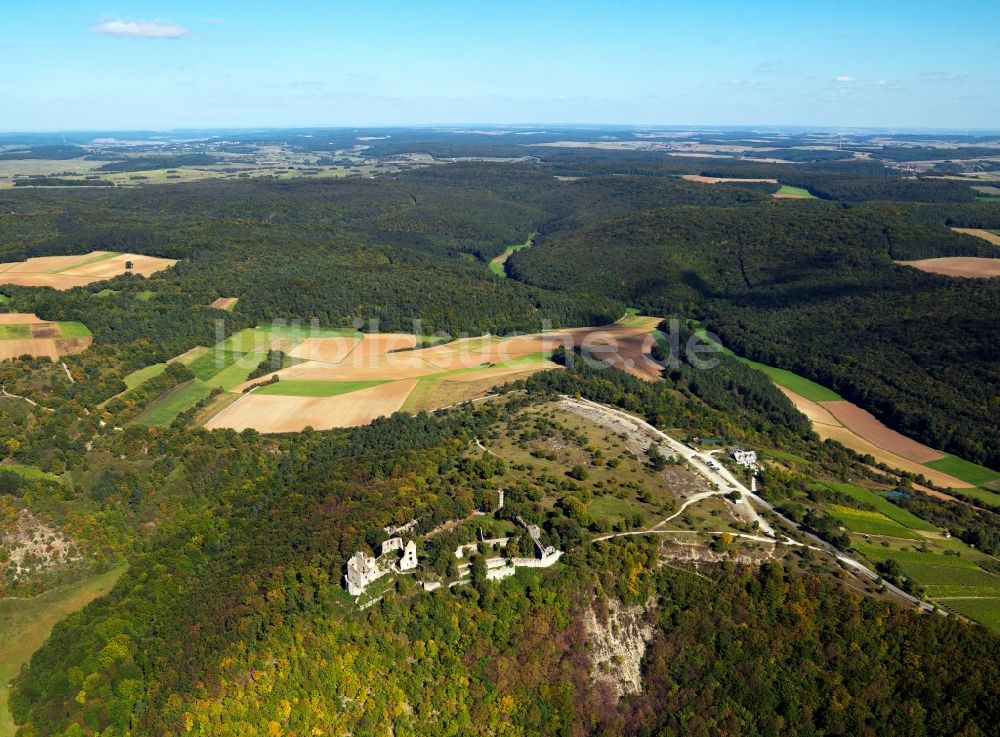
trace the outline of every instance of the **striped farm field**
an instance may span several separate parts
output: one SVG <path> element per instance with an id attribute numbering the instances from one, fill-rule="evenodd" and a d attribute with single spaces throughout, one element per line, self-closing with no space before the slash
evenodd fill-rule
<path id="1" fill-rule="evenodd" d="M 208 428 L 256 429 L 262 432 L 283 432 L 353 426 L 399 411 L 419 412 L 487 396 L 498 385 L 529 376 L 534 372 L 559 368 L 547 358 L 558 345 L 579 345 L 584 339 L 596 344 L 650 334 L 660 319 L 630 314 L 613 325 L 569 329 L 507 338 L 486 335 L 444 342 L 435 337 L 393 333 L 362 333 L 349 329 L 257 328 L 241 331 L 219 344 L 215 350 L 224 353 L 241 353 L 253 349 L 263 358 L 266 349 L 279 349 L 300 361 L 242 383 L 220 382 L 220 378 L 236 368 L 226 368 L 210 378 L 195 365 L 200 381 L 243 395 L 224 406 L 204 423 Z M 203 357 L 198 360 L 214 370 L 232 358 Z M 237 360 L 232 366 L 246 366 L 244 360 Z"/>
<path id="2" fill-rule="evenodd" d="M 861 534 L 916 539 L 920 538 L 917 534 L 893 520 L 878 512 L 854 508 L 841 505 L 829 505 L 825 508 L 830 514 L 842 522 L 845 527 L 852 532 Z"/>
<path id="3" fill-rule="evenodd" d="M 941 603 L 948 609 L 979 623 L 996 632 L 1000 632 L 1000 598 L 980 598 L 952 598 L 942 599 Z"/>
<path id="4" fill-rule="evenodd" d="M 332 397 L 387 383 L 379 380 L 361 381 L 318 381 L 285 380 L 262 386 L 254 391 L 259 395 L 296 396 L 303 397 Z"/>
<path id="5" fill-rule="evenodd" d="M 871 490 L 845 483 L 823 481 L 818 485 L 841 492 L 858 501 L 873 507 L 876 511 L 909 529 L 936 532 L 938 528 L 908 511 L 894 504 L 884 497 Z"/>

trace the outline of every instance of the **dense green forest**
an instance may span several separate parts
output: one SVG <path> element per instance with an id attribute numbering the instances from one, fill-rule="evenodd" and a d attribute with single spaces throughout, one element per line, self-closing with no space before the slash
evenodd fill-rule
<path id="1" fill-rule="evenodd" d="M 931 219 L 937 211 L 884 203 L 845 208 L 818 203 L 771 203 L 753 207 L 667 207 L 571 231 L 540 234 L 540 246 L 517 253 L 507 263 L 513 277 L 548 288 L 602 295 L 638 306 L 648 313 L 694 315 L 704 320 L 735 352 L 767 364 L 788 368 L 832 388 L 906 434 L 980 462 L 1000 466 L 998 395 L 1000 357 L 993 339 L 1000 302 L 1000 284 L 995 280 L 960 280 L 928 274 L 892 263 L 892 259 L 914 259 L 950 255 L 999 256 L 994 247 L 984 241 L 952 232 Z M 952 217 L 963 219 L 961 208 Z"/>

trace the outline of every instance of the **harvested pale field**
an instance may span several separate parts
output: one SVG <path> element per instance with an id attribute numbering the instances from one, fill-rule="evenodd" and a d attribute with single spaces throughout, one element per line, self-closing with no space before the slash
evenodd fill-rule
<path id="1" fill-rule="evenodd" d="M 105 251 L 94 251 L 89 253 L 70 256 L 52 256 L 32 258 L 22 262 L 0 264 L 0 283 L 14 284 L 22 286 L 49 286 L 59 290 L 64 290 L 102 280 L 126 273 L 133 273 L 147 276 L 176 264 L 176 260 L 136 254 L 121 254 Z M 126 269 L 126 262 L 132 262 L 132 269 Z"/>
<path id="2" fill-rule="evenodd" d="M 961 228 L 953 227 L 952 230 L 956 232 L 962 233 L 983 239 L 995 245 L 1000 246 L 1000 236 L 985 229 Z"/>
<path id="3" fill-rule="evenodd" d="M 775 386 L 791 401 L 794 406 L 812 422 L 833 426 L 837 426 L 841 424 L 830 412 L 818 403 L 808 399 L 786 388 L 776 384 Z"/>
<path id="4" fill-rule="evenodd" d="M 279 371 L 279 379 L 288 379 L 320 381 L 356 381 L 369 380 L 392 381 L 420 377 L 437 373 L 445 373 L 441 370 L 433 367 L 419 360 L 402 363 L 379 363 L 369 366 L 338 366 L 334 364 L 324 364 L 323 368 L 306 371 L 295 371 L 296 367 Z"/>
<path id="5" fill-rule="evenodd" d="M 173 358 L 168 360 L 167 363 L 177 362 L 184 365 L 188 365 L 205 353 L 212 349 L 202 346 L 196 346 L 181 354 Z"/>
<path id="6" fill-rule="evenodd" d="M 767 183 L 778 184 L 777 179 L 771 178 L 736 178 L 716 177 L 696 175 L 683 175 L 681 178 L 689 181 L 712 184 L 729 182 L 752 183 Z"/>
<path id="7" fill-rule="evenodd" d="M 263 433 L 294 432 L 310 426 L 317 430 L 364 425 L 379 417 L 390 415 L 400 409 L 407 396 L 416 384 L 415 380 L 394 382 L 332 397 L 293 397 L 248 393 L 214 417 L 205 426 L 211 429 L 228 428 L 239 430 L 253 428 Z"/>
<path id="8" fill-rule="evenodd" d="M 360 348 L 361 353 L 365 358 L 407 349 L 414 349 L 416 345 L 416 336 L 411 334 L 374 333 L 370 334 L 364 334 Z"/>
<path id="9" fill-rule="evenodd" d="M 821 403 L 822 407 L 829 411 L 839 422 L 853 432 L 877 446 L 902 457 L 921 464 L 943 458 L 944 454 L 905 436 L 889 428 L 868 412 L 848 401 L 826 401 Z"/>
<path id="10" fill-rule="evenodd" d="M 211 302 L 210 307 L 222 310 L 229 311 L 234 307 L 238 300 L 238 297 L 221 297 Z"/>
<path id="11" fill-rule="evenodd" d="M 0 264 L 0 272 L 9 273 L 57 273 L 89 259 L 100 257 L 109 252 L 95 251 L 88 254 L 64 256 L 49 256 L 30 258 L 25 261 Z"/>
<path id="12" fill-rule="evenodd" d="M 287 353 L 288 355 L 310 361 L 317 361 L 327 363 L 340 363 L 357 348 L 361 340 L 348 337 L 334 337 L 332 338 L 308 338 Z"/>
<path id="13" fill-rule="evenodd" d="M 973 485 L 905 458 L 875 445 L 843 426 L 833 426 L 817 424 L 813 427 L 822 439 L 833 439 L 861 454 L 869 454 L 878 460 L 901 470 L 916 474 L 921 474 L 935 485 L 954 488 L 972 488 Z"/>
<path id="14" fill-rule="evenodd" d="M 34 338 L 30 339 L 0 340 L 0 360 L 16 358 L 26 354 L 36 357 L 47 356 L 53 360 L 57 360 L 59 356 L 55 339 L 51 338 Z"/>
<path id="15" fill-rule="evenodd" d="M 449 382 L 472 383 L 482 380 L 491 380 L 495 383 L 502 383 L 507 381 L 510 376 L 546 370 L 559 367 L 559 365 L 547 360 L 541 359 L 536 361 L 522 362 L 516 362 L 508 366 L 496 366 L 464 372 L 448 373 L 444 375 Z"/>
<path id="16" fill-rule="evenodd" d="M 91 278 L 61 274 L 48 274 L 16 273 L 6 272 L 0 274 L 0 283 L 28 287 L 50 287 L 60 291 L 64 291 L 79 286 L 83 286 L 98 280 Z"/>
<path id="17" fill-rule="evenodd" d="M 894 263 L 915 268 L 925 272 L 963 278 L 991 278 L 1000 276 L 1000 258 L 964 257 L 941 257 L 910 261 L 894 261 Z"/>
<path id="18" fill-rule="evenodd" d="M 41 322 L 35 314 L 31 313 L 0 313 L 0 324 L 32 324 Z"/>
<path id="19" fill-rule="evenodd" d="M 146 255 L 128 254 L 117 254 L 110 257 L 62 270 L 61 273 L 79 276 L 92 277 L 96 280 L 109 278 L 126 273 L 141 274 L 145 277 L 176 264 L 176 260 L 160 258 Z M 125 268 L 128 262 L 132 263 L 132 269 Z"/>

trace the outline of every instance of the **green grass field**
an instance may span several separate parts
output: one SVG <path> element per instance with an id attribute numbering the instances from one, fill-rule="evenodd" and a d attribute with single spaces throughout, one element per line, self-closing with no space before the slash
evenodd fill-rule
<path id="1" fill-rule="evenodd" d="M 785 451 L 772 449 L 768 449 L 761 452 L 760 455 L 766 458 L 770 458 L 803 464 L 807 464 L 810 462 L 807 459 L 799 455 Z"/>
<path id="2" fill-rule="evenodd" d="M 852 542 L 852 547 L 871 562 L 880 562 L 891 558 L 897 560 L 900 564 L 931 565 L 942 567 L 963 568 L 979 570 L 977 564 L 968 557 L 945 555 L 939 552 L 923 552 L 913 549 L 903 550 L 892 547 L 885 547 L 879 544 L 856 540 Z M 907 546 L 912 548 L 912 543 Z"/>
<path id="3" fill-rule="evenodd" d="M 903 538 L 918 539 L 918 535 L 895 521 L 878 512 L 863 510 L 835 504 L 826 506 L 825 510 L 840 521 L 849 531 L 861 534 L 885 536 Z"/>
<path id="4" fill-rule="evenodd" d="M 176 418 L 178 414 L 187 410 L 209 395 L 211 389 L 205 382 L 195 379 L 179 386 L 166 393 L 148 406 L 133 422 L 148 426 L 166 426 Z"/>
<path id="5" fill-rule="evenodd" d="M 952 455 L 946 455 L 944 458 L 924 464 L 933 469 L 954 476 L 959 479 L 978 486 L 982 486 L 1000 480 L 1000 473 Z"/>
<path id="6" fill-rule="evenodd" d="M 11 324 L 0 324 L 0 340 L 24 340 L 32 337 L 29 325 Z"/>
<path id="7" fill-rule="evenodd" d="M 265 385 L 255 390 L 257 394 L 306 397 L 331 397 L 349 393 L 381 384 L 386 382 L 377 380 L 365 381 L 318 381 L 288 380 Z"/>
<path id="8" fill-rule="evenodd" d="M 803 188 L 786 185 L 781 185 L 779 190 L 776 194 L 815 199 L 815 196 L 810 193 L 807 189 Z"/>
<path id="9" fill-rule="evenodd" d="M 973 550 L 959 541 L 951 539 L 945 540 L 927 541 L 935 546 L 961 551 L 961 556 L 947 555 L 937 552 L 922 552 L 915 550 L 901 550 L 855 541 L 851 545 L 869 561 L 878 562 L 892 558 L 898 562 L 904 574 L 922 587 L 932 599 L 945 608 L 949 609 L 1000 632 L 1000 577 L 979 567 L 969 558 L 974 555 L 978 560 L 988 559 L 986 555 Z"/>
<path id="10" fill-rule="evenodd" d="M 763 372 L 775 383 L 810 400 L 818 402 L 843 400 L 841 396 L 832 390 L 796 374 L 790 371 L 769 366 L 741 357 L 737 357 L 743 362 Z"/>
<path id="11" fill-rule="evenodd" d="M 490 271 L 501 278 L 505 278 L 506 276 L 504 265 L 507 259 L 514 253 L 532 245 L 532 238 L 530 235 L 524 243 L 508 246 L 503 253 L 493 259 L 489 263 Z"/>
<path id="12" fill-rule="evenodd" d="M 960 497 L 964 496 L 984 502 L 995 507 L 1000 507 L 1000 494 L 987 489 L 975 488 L 970 489 L 963 489 L 955 490 L 955 495 Z"/>
<path id="13" fill-rule="evenodd" d="M 995 631 L 1000 633 L 1000 598 L 983 598 L 981 599 L 949 599 L 942 602 L 945 607 L 961 615 L 978 622 Z"/>
<path id="14" fill-rule="evenodd" d="M 933 525 L 891 502 L 887 499 L 871 490 L 845 483 L 824 481 L 817 484 L 843 493 L 858 501 L 869 505 L 886 517 L 909 529 L 936 532 L 937 528 Z"/>
<path id="15" fill-rule="evenodd" d="M 14 463 L 4 463 L 0 465 L 0 470 L 7 470 L 12 471 L 28 479 L 43 479 L 53 481 L 58 481 L 58 477 L 33 466 Z"/>
<path id="16" fill-rule="evenodd" d="M 632 516 L 637 510 L 635 503 L 628 499 L 621 499 L 613 495 L 606 494 L 599 496 L 595 496 L 586 506 L 589 513 L 596 521 L 601 521 L 613 524 Z"/>
<path id="17" fill-rule="evenodd" d="M 143 301 L 147 301 L 157 294 L 153 291 L 145 290 L 136 294 L 136 299 Z"/>
<path id="18" fill-rule="evenodd" d="M 204 352 L 187 366 L 197 378 L 203 381 L 207 381 L 229 367 L 235 364 L 243 357 L 245 353 L 225 350 L 211 350 Z"/>
<path id="19" fill-rule="evenodd" d="M 439 379 L 430 377 L 426 377 L 418 380 L 416 385 L 407 397 L 402 406 L 401 411 L 414 413 L 426 407 L 439 384 Z"/>
<path id="20" fill-rule="evenodd" d="M 92 600 L 107 593 L 124 571 L 122 567 L 45 593 L 32 599 L 12 599 L 0 600 L 0 737 L 12 737 L 15 732 L 15 726 L 7 707 L 8 683 L 18 672 L 20 668 L 43 643 L 56 623 L 72 613 L 81 609 Z"/>
<path id="21" fill-rule="evenodd" d="M 236 362 L 220 371 L 205 382 L 211 389 L 216 387 L 229 391 L 246 381 L 250 373 L 262 362 L 267 359 L 267 354 L 261 353 L 245 353 Z"/>
<path id="22" fill-rule="evenodd" d="M 145 367 L 125 376 L 123 380 L 128 390 L 136 388 L 150 379 L 163 373 L 167 367 L 167 363 L 159 363 Z"/>
<path id="23" fill-rule="evenodd" d="M 11 303 L 11 299 L 7 296 L 2 294 L 0 294 L 0 304 L 9 304 Z"/>
<path id="24" fill-rule="evenodd" d="M 58 322 L 57 324 L 63 337 L 69 338 L 92 337 L 92 332 L 83 324 L 79 322 Z"/>

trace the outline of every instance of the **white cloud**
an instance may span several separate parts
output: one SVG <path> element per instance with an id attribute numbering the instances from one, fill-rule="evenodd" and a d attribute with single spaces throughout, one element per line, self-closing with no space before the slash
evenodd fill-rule
<path id="1" fill-rule="evenodd" d="M 188 34 L 188 29 L 179 24 L 169 21 L 156 19 L 149 21 L 133 21 L 113 20 L 100 23 L 91 30 L 96 33 L 125 37 L 166 39 L 173 39 L 180 38 Z"/>
<path id="2" fill-rule="evenodd" d="M 968 79 L 968 75 L 960 75 L 939 71 L 931 71 L 921 73 L 921 78 L 923 81 L 944 82 L 964 81 Z"/>
<path id="3" fill-rule="evenodd" d="M 838 83 L 849 83 L 857 81 L 857 78 L 849 75 L 837 75 L 834 80 Z"/>

